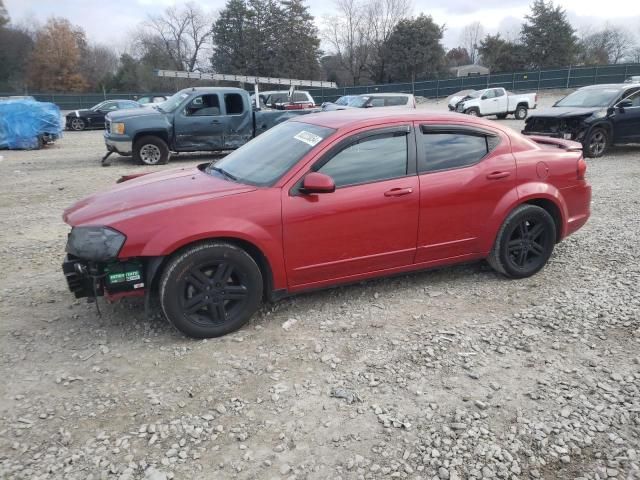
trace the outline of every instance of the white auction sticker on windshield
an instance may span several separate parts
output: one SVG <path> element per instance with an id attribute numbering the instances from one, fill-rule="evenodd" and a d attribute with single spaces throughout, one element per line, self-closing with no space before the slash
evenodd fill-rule
<path id="1" fill-rule="evenodd" d="M 322 139 L 322 137 L 309 132 L 303 130 L 294 136 L 294 138 L 307 144 L 313 146 L 317 145 Z"/>

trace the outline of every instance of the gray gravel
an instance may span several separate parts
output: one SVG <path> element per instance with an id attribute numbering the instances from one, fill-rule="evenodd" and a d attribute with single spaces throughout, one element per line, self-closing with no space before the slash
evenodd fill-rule
<path id="1" fill-rule="evenodd" d="M 640 479 L 640 254 L 640 148 L 616 148 L 605 158 L 589 162 L 589 178 L 594 188 L 593 215 L 587 226 L 558 246 L 548 266 L 532 279 L 508 281 L 480 263 L 374 281 L 295 297 L 264 308 L 246 328 L 221 339 L 194 342 L 179 335 L 160 317 L 146 319 L 140 301 L 100 305 L 103 317 L 97 317 L 95 306 L 71 299 L 59 269 L 67 230 L 60 218 L 62 210 L 78 198 L 109 185 L 122 174 L 145 170 L 125 160 L 100 168 L 101 132 L 69 133 L 53 147 L 37 152 L 3 152 L 0 166 L 0 251 L 3 274 L 0 280 L 0 478 L 23 479 L 342 479 Z M 179 157 L 165 168 L 192 165 L 211 156 Z"/>

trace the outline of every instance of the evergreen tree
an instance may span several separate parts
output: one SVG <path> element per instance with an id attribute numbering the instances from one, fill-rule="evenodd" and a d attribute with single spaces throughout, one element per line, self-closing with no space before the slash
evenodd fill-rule
<path id="1" fill-rule="evenodd" d="M 569 65 L 575 60 L 575 56 L 578 50 L 577 45 L 577 40 L 574 29 L 566 18 L 566 12 L 559 6 L 555 7 L 551 0 L 547 3 L 543 0 L 535 0 L 531 7 L 531 14 L 526 17 L 527 22 L 522 27 L 521 35 L 523 44 L 528 52 L 529 60 L 533 66 L 538 68 L 561 67 Z"/>
<path id="2" fill-rule="evenodd" d="M 437 77 L 444 67 L 445 61 L 445 53 L 441 42 L 443 34 L 443 28 L 435 23 L 431 16 L 420 15 L 416 18 L 401 20 L 397 25 L 386 43 L 386 47 L 391 81 L 413 81 Z"/>
<path id="3" fill-rule="evenodd" d="M 281 30 L 282 39 L 280 53 L 280 64 L 281 76 L 290 78 L 311 79 L 319 78 L 319 60 L 320 52 L 319 48 L 320 42 L 314 20 L 303 0 L 282 0 L 284 23 Z"/>
<path id="4" fill-rule="evenodd" d="M 214 71 L 222 73 L 235 74 L 248 74 L 248 44 L 246 39 L 248 27 L 248 11 L 244 0 L 229 0 L 219 16 L 213 27 L 213 55 L 211 61 Z"/>
<path id="5" fill-rule="evenodd" d="M 487 35 L 480 43 L 478 50 L 482 64 L 490 69 L 492 73 L 503 72 L 511 72 L 527 68 L 528 63 L 527 59 L 528 55 L 526 50 L 523 45 L 514 43 L 501 38 L 499 33 L 495 35 Z"/>

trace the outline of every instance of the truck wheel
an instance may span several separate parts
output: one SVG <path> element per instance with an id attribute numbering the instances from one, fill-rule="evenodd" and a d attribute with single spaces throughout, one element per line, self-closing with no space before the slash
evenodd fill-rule
<path id="1" fill-rule="evenodd" d="M 263 281 L 260 269 L 254 260 L 246 251 L 232 244 L 216 241 L 210 241 L 189 248 L 170 260 L 161 277 L 159 290 L 162 309 L 170 322 L 185 335 L 196 338 L 208 338 L 221 336 L 236 330 L 245 324 L 257 310 L 261 303 L 263 290 Z"/>
<path id="2" fill-rule="evenodd" d="M 607 130 L 600 128 L 594 128 L 590 133 L 583 145 L 583 151 L 585 156 L 591 158 L 597 158 L 603 156 L 609 147 L 609 136 Z"/>
<path id="3" fill-rule="evenodd" d="M 169 160 L 169 149 L 166 143 L 161 138 L 154 136 L 145 136 L 136 141 L 133 148 L 133 156 L 134 160 L 141 164 L 152 165 L 166 164 Z"/>
<path id="4" fill-rule="evenodd" d="M 467 110 L 464 112 L 468 115 L 473 116 L 480 116 L 480 113 L 478 109 L 476 108 L 471 108 Z"/>
<path id="5" fill-rule="evenodd" d="M 497 114 L 497 119 L 504 120 L 502 119 L 506 119 L 507 115 L 506 112 L 505 114 Z"/>
<path id="6" fill-rule="evenodd" d="M 521 105 L 516 108 L 514 115 L 515 118 L 519 120 L 523 120 L 527 117 L 528 113 L 528 110 L 526 106 L 522 105 Z"/>

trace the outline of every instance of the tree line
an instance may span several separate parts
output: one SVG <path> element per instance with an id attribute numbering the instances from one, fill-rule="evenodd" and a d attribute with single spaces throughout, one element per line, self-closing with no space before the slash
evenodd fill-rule
<path id="1" fill-rule="evenodd" d="M 161 14 L 148 16 L 131 35 L 127 51 L 117 54 L 112 48 L 89 41 L 83 29 L 64 18 L 50 18 L 44 25 L 34 27 L 12 23 L 6 9 L 0 0 L 0 91 L 82 92 L 172 91 L 180 84 L 154 75 L 154 69 L 200 71 L 336 81 L 341 86 L 413 81 L 450 77 L 452 67 L 476 63 L 486 66 L 494 73 L 530 69 L 629 62 L 640 62 L 640 48 L 633 34 L 618 25 L 606 24 L 601 27 L 578 30 L 571 25 L 564 10 L 550 1 L 534 0 L 524 21 L 517 32 L 486 34 L 478 21 L 463 28 L 458 46 L 448 50 L 442 45 L 446 25 L 439 25 L 429 14 L 412 15 L 411 0 L 335 0 L 335 13 L 322 19 L 318 28 L 304 0 L 228 0 L 224 8 L 214 17 L 192 3 L 168 8 Z"/>

